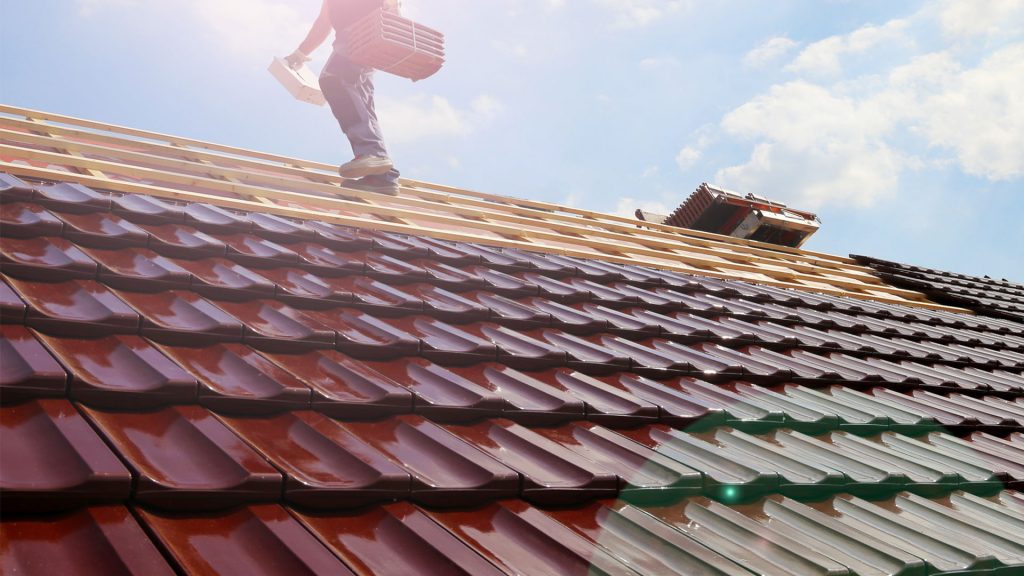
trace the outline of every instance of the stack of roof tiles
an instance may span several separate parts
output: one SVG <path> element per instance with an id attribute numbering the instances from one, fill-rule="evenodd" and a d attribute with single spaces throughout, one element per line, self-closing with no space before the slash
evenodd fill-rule
<path id="1" fill-rule="evenodd" d="M 980 277 L 941 271 L 864 256 L 853 256 L 856 260 L 876 270 L 879 276 L 894 285 L 908 287 L 924 292 L 936 301 L 965 307 L 981 314 L 1024 321 L 1024 285 L 1005 280 L 997 280 L 987 277 Z"/>
<path id="2" fill-rule="evenodd" d="M 23 574 L 119 573 L 544 574 L 1013 574 L 1024 568 L 1024 466 L 1024 323 L 835 297 L 618 264 L 388 233 L 113 193 L 66 183 L 30 183 L 5 174 L 0 181 L 0 353 L 1 572 Z"/>

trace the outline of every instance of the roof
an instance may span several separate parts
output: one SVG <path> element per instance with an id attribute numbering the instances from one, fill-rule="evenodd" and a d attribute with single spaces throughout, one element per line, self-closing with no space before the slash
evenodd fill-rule
<path id="1" fill-rule="evenodd" d="M 896 286 L 853 259 L 773 247 L 559 207 L 406 181 L 397 200 L 339 188 L 328 167 L 4 106 L 0 186 L 0 573 L 34 573 L 631 574 L 856 574 L 1013 573 L 1024 566 L 1024 324 L 979 305 L 974 313 L 931 300 L 938 292 Z"/>

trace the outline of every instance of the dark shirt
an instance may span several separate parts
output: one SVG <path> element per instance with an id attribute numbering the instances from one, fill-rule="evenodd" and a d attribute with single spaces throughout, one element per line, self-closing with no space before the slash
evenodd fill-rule
<path id="1" fill-rule="evenodd" d="M 382 7 L 384 2 L 383 0 L 326 0 L 329 7 L 329 11 L 331 22 L 336 32 L 340 33 L 348 27 L 373 10 Z"/>

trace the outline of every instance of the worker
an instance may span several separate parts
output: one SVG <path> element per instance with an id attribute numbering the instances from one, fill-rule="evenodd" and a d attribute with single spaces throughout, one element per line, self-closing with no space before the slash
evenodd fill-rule
<path id="1" fill-rule="evenodd" d="M 353 62 L 348 58 L 346 30 L 354 23 L 376 9 L 397 10 L 398 0 L 323 0 L 320 12 L 302 43 L 286 60 L 290 67 L 297 69 L 310 60 L 309 55 L 325 41 L 333 28 L 335 35 L 332 53 L 320 76 L 320 87 L 333 113 L 351 145 L 355 158 L 339 167 L 339 174 L 346 179 L 344 186 L 387 195 L 397 195 L 399 191 L 398 179 L 400 175 L 389 157 L 375 111 L 373 69 Z"/>

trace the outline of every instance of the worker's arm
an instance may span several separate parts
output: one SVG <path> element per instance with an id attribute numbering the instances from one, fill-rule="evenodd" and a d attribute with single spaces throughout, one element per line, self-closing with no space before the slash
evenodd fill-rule
<path id="1" fill-rule="evenodd" d="M 325 0 L 322 5 L 319 15 L 313 23 L 306 37 L 300 44 L 297 50 L 287 57 L 286 60 L 291 67 L 297 68 L 309 60 L 309 54 L 316 50 L 325 41 L 332 31 L 332 26 L 329 11 L 328 2 Z"/>

